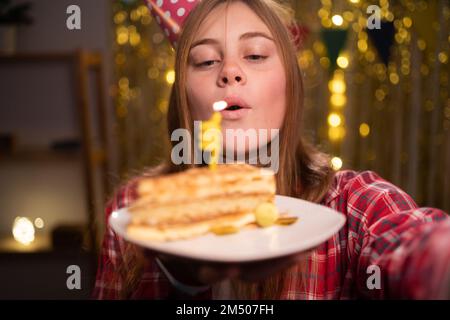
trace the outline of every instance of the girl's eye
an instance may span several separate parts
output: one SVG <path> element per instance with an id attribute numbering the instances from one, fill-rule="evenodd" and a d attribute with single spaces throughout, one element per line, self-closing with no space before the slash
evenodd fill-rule
<path id="1" fill-rule="evenodd" d="M 256 55 L 249 55 L 245 57 L 245 58 L 251 61 L 252 61 L 256 62 L 265 60 L 267 57 L 268 56 Z M 208 60 L 203 62 L 202 62 L 195 65 L 197 67 L 208 67 L 213 65 L 217 62 L 220 62 L 217 60 Z"/>
<path id="2" fill-rule="evenodd" d="M 266 56 L 258 55 L 250 55 L 245 57 L 252 61 L 261 61 L 267 58 Z"/>
<path id="3" fill-rule="evenodd" d="M 207 67 L 212 65 L 217 61 L 213 60 L 209 60 L 201 63 L 196 64 L 197 67 Z"/>

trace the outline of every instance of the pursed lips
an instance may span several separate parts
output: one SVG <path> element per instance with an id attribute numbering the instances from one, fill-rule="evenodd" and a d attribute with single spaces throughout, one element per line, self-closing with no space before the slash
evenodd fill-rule
<path id="1" fill-rule="evenodd" d="M 241 119 L 247 115 L 251 108 L 246 102 L 246 101 L 236 96 L 230 96 L 232 97 L 227 97 L 223 99 L 228 104 L 227 108 L 221 111 L 222 116 L 224 120 L 237 120 Z"/>

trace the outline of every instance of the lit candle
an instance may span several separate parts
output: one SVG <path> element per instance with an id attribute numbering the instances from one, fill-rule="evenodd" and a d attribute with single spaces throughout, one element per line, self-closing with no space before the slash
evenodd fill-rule
<path id="1" fill-rule="evenodd" d="M 217 167 L 218 162 L 221 149 L 221 141 L 222 137 L 221 128 L 221 123 L 222 117 L 220 111 L 224 110 L 228 106 L 226 101 L 218 101 L 213 104 L 213 109 L 214 111 L 210 119 L 206 121 L 202 121 L 201 129 L 200 142 L 200 147 L 201 149 L 210 153 L 209 164 L 209 168 L 213 170 Z"/>

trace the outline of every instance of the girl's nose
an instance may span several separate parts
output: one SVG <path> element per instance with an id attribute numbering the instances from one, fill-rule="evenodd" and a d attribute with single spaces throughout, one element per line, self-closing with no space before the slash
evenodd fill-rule
<path id="1" fill-rule="evenodd" d="M 246 79 L 245 75 L 240 67 L 236 64 L 226 63 L 222 69 L 219 75 L 218 80 L 218 85 L 222 87 L 227 85 L 244 84 L 245 84 L 246 80 Z"/>

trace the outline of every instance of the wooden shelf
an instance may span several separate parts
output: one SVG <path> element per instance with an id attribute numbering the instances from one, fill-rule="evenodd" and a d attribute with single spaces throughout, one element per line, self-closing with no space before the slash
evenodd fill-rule
<path id="1" fill-rule="evenodd" d="M 48 63 L 61 63 L 70 68 L 70 76 L 73 81 L 73 96 L 76 100 L 76 107 L 80 136 L 79 136 L 81 148 L 76 151 L 30 150 L 19 151 L 6 155 L 0 153 L 0 164 L 13 164 L 47 163 L 77 160 L 83 167 L 83 172 L 85 188 L 85 197 L 88 208 L 87 217 L 89 227 L 90 240 L 89 249 L 95 251 L 97 247 L 97 224 L 95 203 L 97 197 L 104 200 L 110 189 L 108 177 L 109 168 L 108 157 L 107 113 L 104 90 L 105 86 L 103 67 L 103 59 L 101 51 L 88 51 L 81 49 L 72 51 L 38 52 L 23 52 L 10 55 L 0 54 L 0 66 L 9 68 L 15 66 Z M 91 107 L 89 86 L 94 86 L 96 93 L 96 100 Z M 95 180 L 99 171 L 103 187 L 101 191 L 97 190 Z M 94 82 L 90 81 L 90 74 L 93 70 L 95 75 Z M 99 140 L 97 145 L 91 138 L 98 135 Z M 97 120 L 97 127 L 91 124 Z"/>

